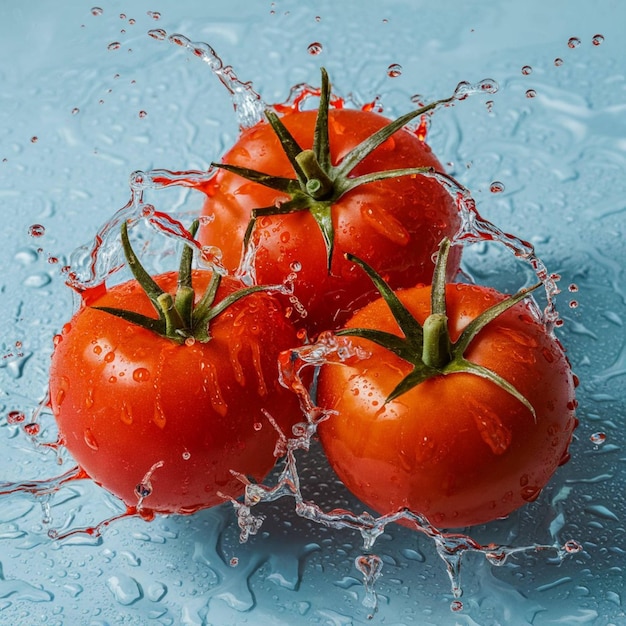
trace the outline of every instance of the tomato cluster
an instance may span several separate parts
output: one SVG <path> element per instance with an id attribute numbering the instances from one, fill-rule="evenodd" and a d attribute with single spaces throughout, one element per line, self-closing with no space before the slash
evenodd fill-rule
<path id="1" fill-rule="evenodd" d="M 206 196 L 198 243 L 219 247 L 227 273 L 192 268 L 192 246 L 185 246 L 179 272 L 150 277 L 131 248 L 126 224 L 122 229 L 122 245 L 134 279 L 85 301 L 57 338 L 50 371 L 50 402 L 62 440 L 86 474 L 134 508 L 144 512 L 187 513 L 242 495 L 246 476 L 260 482 L 275 463 L 277 442 L 303 419 L 296 394 L 279 384 L 278 357 L 325 331 L 333 331 L 362 347 L 369 356 L 349 364 L 322 366 L 316 402 L 334 415 L 320 424 L 319 434 L 329 460 L 348 488 L 380 514 L 404 508 L 428 515 L 439 526 L 465 526 L 503 516 L 537 495 L 566 454 L 575 423 L 574 379 L 561 347 L 523 301 L 524 292 L 508 300 L 493 290 L 451 283 L 458 272 L 461 246 L 449 246 L 462 222 L 454 200 L 433 176 L 444 170 L 426 142 L 406 125 L 429 111 L 428 106 L 391 121 L 371 111 L 330 107 L 330 84 L 323 70 L 318 111 L 267 112 L 267 119 L 246 130 L 216 167 L 217 173 L 199 189 Z M 243 269 L 256 285 L 248 288 L 235 275 Z M 286 285 L 282 292 L 270 293 L 263 285 Z"/>

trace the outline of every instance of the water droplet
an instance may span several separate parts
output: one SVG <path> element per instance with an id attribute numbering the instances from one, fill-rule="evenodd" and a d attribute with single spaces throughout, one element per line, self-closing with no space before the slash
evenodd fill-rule
<path id="1" fill-rule="evenodd" d="M 571 292 L 578 292 L 579 287 L 575 284 L 571 284 L 568 286 L 568 290 Z"/>
<path id="2" fill-rule="evenodd" d="M 31 143 L 37 143 L 38 139 L 38 137 L 37 136 L 33 136 L 32 138 L 31 136 Z"/>
<path id="3" fill-rule="evenodd" d="M 147 14 L 150 17 L 155 20 L 159 20 L 161 17 L 161 13 L 157 11 L 148 11 Z"/>
<path id="4" fill-rule="evenodd" d="M 387 75 L 392 78 L 399 77 L 402 73 L 402 66 L 399 64 L 395 63 L 388 66 L 387 71 Z"/>
<path id="5" fill-rule="evenodd" d="M 153 38 L 160 41 L 164 40 L 167 36 L 167 34 L 165 30 L 161 29 L 155 29 L 148 31 L 148 35 Z"/>
<path id="6" fill-rule="evenodd" d="M 119 574 L 110 577 L 106 582 L 107 587 L 114 597 L 117 602 L 125 606 L 131 605 L 142 597 L 143 593 L 139 584 L 134 578 L 124 574 Z"/>
<path id="7" fill-rule="evenodd" d="M 533 89 L 528 89 L 525 94 L 527 98 L 533 98 L 537 95 L 535 90 Z"/>
<path id="8" fill-rule="evenodd" d="M 293 272 L 297 272 L 301 271 L 302 267 L 301 263 L 299 261 L 295 261 L 290 264 L 290 268 Z"/>
<path id="9" fill-rule="evenodd" d="M 135 491 L 137 495 L 141 498 L 147 498 L 152 492 L 152 491 L 151 487 L 147 484 L 143 483 L 139 483 L 135 488 Z"/>
<path id="10" fill-rule="evenodd" d="M 489 114 L 493 112 L 494 101 L 490 100 L 486 102 L 485 105 Z"/>
<path id="11" fill-rule="evenodd" d="M 554 59 L 554 65 L 558 67 L 562 66 L 564 61 L 563 60 L 562 58 L 558 57 Z"/>
<path id="12" fill-rule="evenodd" d="M 145 118 L 147 116 L 147 112 L 145 110 L 141 110 L 138 115 L 140 119 L 141 118 Z"/>
<path id="13" fill-rule="evenodd" d="M 11 425 L 15 425 L 24 422 L 26 417 L 24 413 L 20 411 L 10 411 L 7 415 L 7 423 Z"/>
<path id="14" fill-rule="evenodd" d="M 521 71 L 523 75 L 530 75 L 532 72 L 532 67 L 528 65 L 526 65 L 522 67 Z"/>
<path id="15" fill-rule="evenodd" d="M 231 567 L 235 567 L 237 566 L 239 562 L 237 557 L 234 557 L 230 559 L 230 565 Z"/>
<path id="16" fill-rule="evenodd" d="M 527 502 L 532 502 L 537 499 L 541 492 L 541 488 L 537 486 L 526 486 L 521 490 L 520 494 L 523 500 Z"/>
<path id="17" fill-rule="evenodd" d="M 97 16 L 101 15 L 103 13 L 103 9 L 99 7 L 93 7 L 91 10 L 92 15 Z"/>
<path id="18" fill-rule="evenodd" d="M 259 431 L 261 430 L 263 426 L 261 422 L 255 422 L 253 425 L 253 427 L 255 431 Z"/>
<path id="19" fill-rule="evenodd" d="M 571 300 L 569 303 L 569 307 L 573 309 L 577 308 L 579 305 L 578 301 L 574 300 Z"/>
<path id="20" fill-rule="evenodd" d="M 116 42 L 112 42 L 107 46 L 107 50 L 111 51 L 116 50 L 118 50 L 121 46 L 120 42 L 114 41 Z"/>
<path id="21" fill-rule="evenodd" d="M 568 47 L 572 49 L 577 48 L 580 44 L 581 42 L 579 38 L 575 37 L 571 37 L 568 41 L 567 43 Z"/>
<path id="22" fill-rule="evenodd" d="M 39 224 L 34 224 L 30 226 L 28 230 L 28 234 L 33 237 L 40 237 L 44 235 L 45 233 L 45 228 L 43 225 Z"/>
<path id="23" fill-rule="evenodd" d="M 85 429 L 84 434 L 84 440 L 88 447 L 96 452 L 99 448 L 98 442 L 90 429 Z"/>
<path id="24" fill-rule="evenodd" d="M 191 458 L 191 454 L 189 451 L 185 450 L 182 454 L 183 461 L 184 460 L 188 460 Z"/>
<path id="25" fill-rule="evenodd" d="M 504 184 L 499 181 L 495 181 L 491 183 L 490 188 L 490 192 L 493 193 L 500 193 L 504 192 L 505 188 Z"/>
<path id="26" fill-rule="evenodd" d="M 137 382 L 147 382 L 150 378 L 150 371 L 145 368 L 138 368 L 133 371 L 132 375 L 133 379 Z"/>
<path id="27" fill-rule="evenodd" d="M 34 422 L 27 424 L 24 426 L 24 430 L 28 435 L 33 436 L 33 437 L 38 435 L 40 431 L 40 426 L 37 422 Z"/>
<path id="28" fill-rule="evenodd" d="M 450 606 L 450 610 L 453 612 L 457 612 L 457 613 L 463 610 L 463 602 L 459 600 L 455 600 L 451 602 Z"/>
<path id="29" fill-rule="evenodd" d="M 595 432 L 597 433 L 593 433 L 590 437 L 590 441 L 595 445 L 600 446 L 605 443 L 605 442 L 607 438 L 606 434 L 602 432 Z"/>
<path id="30" fill-rule="evenodd" d="M 604 36 L 600 34 L 595 34 L 592 39 L 592 43 L 594 46 L 598 46 L 602 44 L 604 41 Z"/>
<path id="31" fill-rule="evenodd" d="M 570 554 L 577 553 L 581 551 L 582 551 L 582 547 L 580 543 L 574 540 L 569 540 L 564 544 L 564 548 L 566 552 Z"/>
<path id="32" fill-rule="evenodd" d="M 316 55 L 320 54 L 323 50 L 323 47 L 321 43 L 317 42 L 314 42 L 308 45 L 307 49 L 308 53 L 312 55 Z"/>

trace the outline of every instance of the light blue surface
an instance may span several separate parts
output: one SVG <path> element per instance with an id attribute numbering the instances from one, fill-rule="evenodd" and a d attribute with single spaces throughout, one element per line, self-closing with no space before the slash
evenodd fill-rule
<path id="1" fill-rule="evenodd" d="M 62 472 L 53 453 L 45 454 L 5 418 L 9 411 L 32 412 L 44 396 L 52 338 L 76 305 L 59 272 L 73 250 L 84 243 L 129 199 L 128 178 L 135 169 L 205 169 L 236 137 L 237 127 L 226 92 L 205 66 L 175 46 L 148 37 L 154 27 L 207 43 L 270 103 L 285 100 L 292 84 L 319 83 L 319 65 L 326 66 L 338 92 L 365 103 L 378 94 L 388 114 L 406 112 L 415 93 L 428 100 L 449 96 L 459 82 L 493 78 L 501 87 L 496 96 L 475 97 L 435 114 L 429 141 L 449 170 L 475 195 L 480 213 L 502 228 L 532 242 L 551 272 L 561 275 L 557 304 L 565 323 L 559 332 L 580 380 L 578 429 L 570 463 L 561 469 L 537 502 L 507 520 L 472 530 L 477 541 L 522 546 L 578 540 L 585 550 L 560 562 L 549 552 L 527 553 L 496 569 L 479 556 L 468 555 L 462 569 L 464 611 L 450 613 L 450 586 L 443 564 L 426 538 L 401 528 L 390 528 L 375 545 L 385 564 L 378 584 L 379 610 L 370 623 L 362 582 L 352 562 L 361 553 L 360 536 L 348 530 L 329 530 L 297 517 L 289 500 L 265 506 L 265 532 L 241 546 L 231 507 L 147 523 L 129 518 L 110 526 L 98 540 L 77 536 L 63 543 L 48 540 L 47 530 L 89 526 L 120 511 L 116 501 L 87 481 L 64 488 L 48 500 L 13 494 L 0 500 L 0 624 L 289 624 L 437 624 L 486 625 L 626 624 L 624 574 L 626 565 L 624 420 L 626 261 L 624 216 L 626 211 L 626 5 L 618 1 L 501 1 L 275 2 L 163 0 L 159 3 L 103 1 L 98 16 L 85 1 L 0 3 L 0 193 L 3 224 L 0 239 L 0 482 L 46 479 Z M 516 289 L 525 270 L 498 249 L 484 248 L 467 255 L 467 269 L 478 279 L 503 289 Z M 356 506 L 334 481 L 317 453 L 302 461 L 306 495 L 325 507 Z M 166 197 L 173 210 L 194 206 L 194 198 L 176 192 Z M 387 67 L 400 63 L 402 75 L 390 79 Z M 322 53 L 312 56 L 307 49 L 312 42 L 322 43 Z M 46 227 L 42 237 L 28 234 L 34 223 Z M 489 192 L 493 181 L 504 183 L 503 193 Z M 579 37 L 580 46 L 568 48 L 569 38 Z M 605 36 L 600 46 L 591 42 L 596 33 Z"/>

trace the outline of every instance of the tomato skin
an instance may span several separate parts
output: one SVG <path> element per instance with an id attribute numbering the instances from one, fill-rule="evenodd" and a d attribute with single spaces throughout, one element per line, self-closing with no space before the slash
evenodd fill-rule
<path id="1" fill-rule="evenodd" d="M 105 312 L 84 306 L 79 310 L 57 338 L 50 371 L 50 402 L 63 442 L 79 465 L 92 479 L 133 507 L 139 503 L 136 488 L 147 474 L 152 490 L 142 503 L 143 510 L 165 513 L 187 513 L 224 502 L 217 491 L 233 498 L 243 494 L 243 485 L 230 473 L 231 469 L 261 481 L 275 463 L 274 448 L 279 436 L 262 411 L 268 411 L 287 435 L 301 416 L 297 402 L 277 381 L 277 352 L 298 344 L 294 328 L 285 318 L 283 308 L 267 293 L 255 293 L 239 299 L 211 322 L 211 341 L 179 344 Z M 114 287 L 90 305 L 119 307 L 155 317 L 154 308 L 135 280 Z M 242 287 L 238 281 L 224 276 L 215 302 Z M 172 272 L 154 278 L 163 289 L 174 294 L 178 276 Z M 211 274 L 205 271 L 193 272 L 195 293 L 203 294 Z"/>
<path id="2" fill-rule="evenodd" d="M 476 337 L 464 355 L 470 361 L 484 366 L 511 382 L 536 410 L 536 420 L 522 403 L 489 380 L 465 372 L 435 376 L 385 405 L 385 398 L 412 367 L 391 352 L 361 338 L 350 339 L 370 352 L 368 358 L 350 365 L 325 365 L 319 374 L 318 405 L 339 412 L 320 424 L 318 432 L 329 461 L 342 481 L 360 499 L 382 515 L 406 508 L 424 514 L 431 523 L 443 528 L 459 528 L 483 523 L 505 516 L 536 497 L 565 458 L 576 424 L 573 374 L 559 342 L 547 334 L 526 303 L 520 302 L 485 327 Z M 468 322 L 504 296 L 491 289 L 466 285 L 447 285 L 446 294 L 451 337 L 453 342 Z M 377 328 L 400 334 L 383 299 L 366 306 L 351 319 L 347 327 Z M 421 324 L 430 312 L 430 287 L 419 287 L 397 292 L 401 300 Z"/>
<path id="3" fill-rule="evenodd" d="M 265 217 L 258 220 L 253 237 L 257 249 L 255 265 L 257 281 L 262 284 L 282 283 L 296 265 L 301 267 L 295 287 L 295 295 L 308 313 L 302 324 L 312 333 L 340 327 L 355 310 L 376 297 L 377 293 L 363 272 L 344 259 L 344 253 L 349 252 L 368 262 L 396 289 L 431 280 L 433 266 L 432 258 L 444 236 L 453 237 L 461 224 L 454 200 L 435 179 L 417 175 L 384 180 L 357 187 L 340 198 L 332 207 L 335 243 L 330 276 L 327 271 L 326 249 L 318 226 L 309 211 Z M 233 270 L 240 264 L 243 238 L 253 209 L 286 201 L 288 196 L 221 169 L 203 190 L 208 195 L 202 213 L 215 219 L 200 230 L 200 241 L 221 248 L 226 268 Z M 294 178 L 293 170 L 270 124 L 262 122 L 245 131 L 223 159 L 224 163 L 250 168 L 277 176 Z M 442 173 L 444 169 L 427 144 L 410 131 L 402 128 L 353 169 L 354 176 L 377 171 L 411 167 L 430 167 Z M 332 109 L 328 112 L 331 160 L 335 166 L 355 146 L 390 121 L 376 113 L 349 109 Z M 304 150 L 312 147 L 316 111 L 301 111 L 282 116 L 281 120 Z M 460 258 L 460 247 L 451 254 L 449 276 L 456 275 Z"/>

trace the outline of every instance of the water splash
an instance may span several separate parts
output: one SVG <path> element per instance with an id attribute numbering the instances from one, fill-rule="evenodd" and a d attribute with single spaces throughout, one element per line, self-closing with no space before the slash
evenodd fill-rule
<path id="1" fill-rule="evenodd" d="M 202 42 L 193 42 L 182 34 L 173 34 L 168 37 L 166 32 L 162 29 L 155 29 L 147 34 L 158 40 L 167 39 L 171 43 L 182 47 L 208 65 L 213 74 L 218 78 L 231 95 L 237 121 L 242 129 L 252 127 L 264 118 L 265 104 L 258 93 L 252 88 L 252 83 L 241 81 L 236 75 L 232 66 L 226 65 L 209 44 Z"/>

